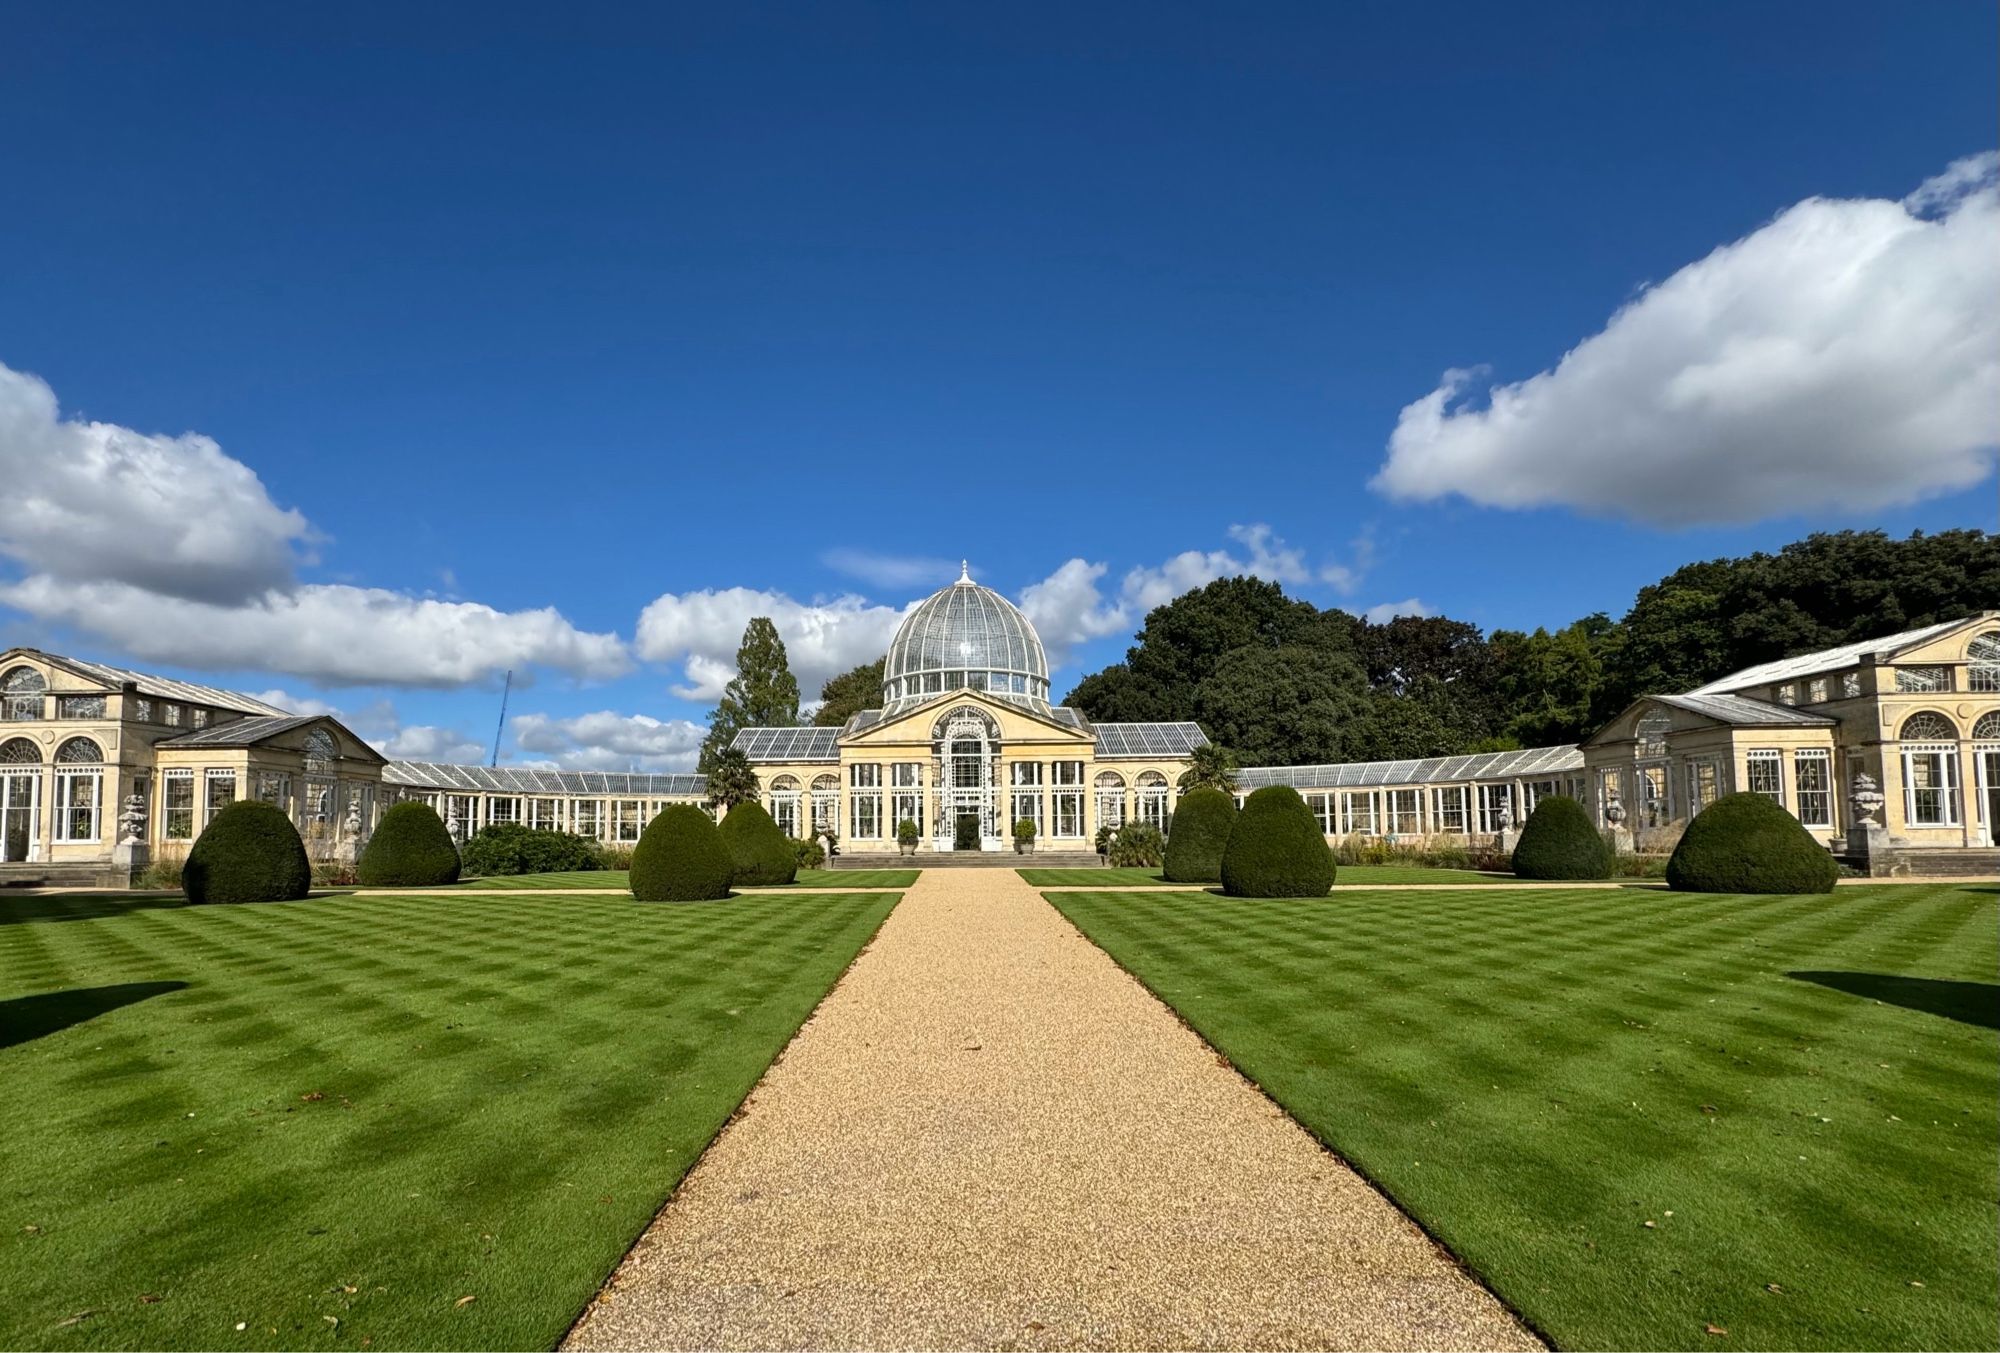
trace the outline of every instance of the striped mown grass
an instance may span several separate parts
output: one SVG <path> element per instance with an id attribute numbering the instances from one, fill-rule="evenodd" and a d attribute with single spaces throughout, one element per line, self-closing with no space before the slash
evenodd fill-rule
<path id="1" fill-rule="evenodd" d="M 894 894 L 746 895 L 690 907 L 525 893 L 518 897 L 325 897 L 287 904 L 188 907 L 169 897 L 0 899 L 0 1347 L 550 1348 L 704 1147 L 893 906 Z"/>
<path id="2" fill-rule="evenodd" d="M 1993 1348 L 2000 1337 L 2000 1245 L 1995 1226 L 2000 1065 L 1995 888 L 1870 885 L 1813 897 L 1720 897 L 1641 891 L 1490 890 L 1358 892 L 1305 901 L 1233 900 L 1205 893 L 1050 893 L 1053 904 L 1318 1136 L 1376 1181 L 1559 1346 L 1582 1348 Z"/>
<path id="3" fill-rule="evenodd" d="M 1399 886 L 1403 885 L 1516 882 L 1511 875 L 1418 866 L 1374 866 L 1354 865 L 1338 867 L 1336 881 L 1337 885 Z M 1025 882 L 1036 888 L 1130 887 L 1164 883 L 1163 872 L 1157 868 L 1116 867 L 1085 867 L 1077 868 L 1023 868 L 1018 871 Z"/>
<path id="4" fill-rule="evenodd" d="M 457 887 L 482 890 L 497 889 L 583 889 L 608 892 L 629 892 L 629 872 L 622 870 L 599 870 L 468 878 L 460 881 Z M 771 885 L 793 890 L 819 888 L 859 888 L 897 890 L 906 889 L 914 883 L 918 871 L 913 869 L 801 869 L 791 885 Z"/>

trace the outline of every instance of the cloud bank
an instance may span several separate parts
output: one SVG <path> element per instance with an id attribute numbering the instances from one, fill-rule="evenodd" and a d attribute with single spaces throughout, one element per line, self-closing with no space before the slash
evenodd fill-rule
<path id="1" fill-rule="evenodd" d="M 1486 390 L 1483 404 L 1470 402 L 1479 372 L 1450 370 L 1436 390 L 1403 408 L 1373 486 L 1399 501 L 1430 501 L 1452 495 L 1502 509 L 1561 506 L 1668 527 L 1743 522 L 1813 510 L 1877 510 L 1968 487 L 1992 472 L 2000 419 L 2000 152 L 1961 159 L 1901 201 L 1809 199 L 1640 294 L 1547 372 Z"/>

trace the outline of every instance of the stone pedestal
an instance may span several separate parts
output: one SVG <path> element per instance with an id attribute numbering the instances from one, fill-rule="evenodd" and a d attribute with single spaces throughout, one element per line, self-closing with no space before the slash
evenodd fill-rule
<path id="1" fill-rule="evenodd" d="M 1621 825 L 1616 825 L 1606 829 L 1615 853 L 1622 856 L 1629 856 L 1636 853 L 1636 846 L 1633 833 Z"/>
<path id="2" fill-rule="evenodd" d="M 1887 875 L 1891 869 L 1890 836 L 1887 828 L 1877 822 L 1856 825 L 1847 837 L 1848 858 L 1872 876 Z"/>
<path id="3" fill-rule="evenodd" d="M 1503 855 L 1510 856 L 1518 843 L 1519 832 L 1508 826 L 1500 829 L 1495 835 L 1496 850 Z"/>

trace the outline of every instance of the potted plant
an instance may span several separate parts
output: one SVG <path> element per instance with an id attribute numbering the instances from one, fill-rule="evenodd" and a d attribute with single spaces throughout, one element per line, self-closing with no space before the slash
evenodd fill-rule
<path id="1" fill-rule="evenodd" d="M 1100 825 L 1095 836 L 1095 851 L 1102 857 L 1107 856 L 1111 839 L 1115 831 L 1110 825 Z"/>
<path id="2" fill-rule="evenodd" d="M 1017 854 L 1026 854 L 1033 853 L 1037 829 L 1033 819 L 1023 818 L 1013 823 L 1012 834 Z"/>
<path id="3" fill-rule="evenodd" d="M 920 837 L 920 831 L 916 821 L 905 818 L 897 824 L 896 835 L 901 854 L 906 857 L 914 856 Z"/>

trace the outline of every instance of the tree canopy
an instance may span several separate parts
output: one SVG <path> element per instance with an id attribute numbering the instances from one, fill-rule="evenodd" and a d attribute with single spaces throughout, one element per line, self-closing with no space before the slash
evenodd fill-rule
<path id="1" fill-rule="evenodd" d="M 1253 765 L 1429 756 L 1578 741 L 1643 694 L 1681 692 L 1754 664 L 2000 608 L 2000 535 L 1960 530 L 1898 539 L 1879 531 L 1818 533 L 1773 552 L 1693 563 L 1642 589 L 1621 621 L 1597 612 L 1552 629 L 1492 631 L 1444 616 L 1400 617 L 1382 623 L 1286 597 L 1278 584 L 1251 578 L 1222 578 L 1150 611 L 1124 660 L 1081 679 L 1067 700 L 1094 721 L 1199 721 L 1212 739 Z"/>
<path id="2" fill-rule="evenodd" d="M 861 665 L 827 680 L 821 690 L 821 705 L 812 718 L 813 725 L 824 727 L 841 727 L 855 714 L 867 709 L 880 709 L 885 702 L 883 685 L 885 658 L 878 658 L 874 662 Z"/>
<path id="3" fill-rule="evenodd" d="M 747 625 L 736 656 L 737 674 L 727 685 L 710 719 L 709 730 L 701 748 L 698 769 L 703 773 L 713 772 L 720 754 L 730 746 L 737 732 L 746 727 L 797 725 L 799 718 L 800 691 L 796 680 L 790 672 L 785 647 L 771 619 L 755 616 Z"/>

